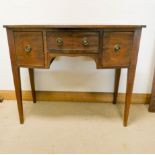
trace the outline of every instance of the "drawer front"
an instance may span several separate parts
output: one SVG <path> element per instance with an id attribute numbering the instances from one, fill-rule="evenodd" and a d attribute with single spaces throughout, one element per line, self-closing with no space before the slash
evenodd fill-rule
<path id="1" fill-rule="evenodd" d="M 73 53 L 75 52 L 78 53 L 82 52 L 87 53 L 98 53 L 99 45 L 99 33 L 97 32 L 66 32 L 50 31 L 52 32 L 47 32 L 47 47 L 50 52 L 54 52 Z"/>
<path id="2" fill-rule="evenodd" d="M 122 66 L 127 66 L 129 64 L 130 58 L 130 53 L 132 49 L 133 33 L 134 32 L 106 32 L 104 33 L 103 46 L 103 50 L 102 65 L 105 67 Z"/>
<path id="3" fill-rule="evenodd" d="M 18 65 L 35 66 L 44 66 L 44 56 L 42 32 L 14 32 L 15 41 L 16 55 L 17 63 Z"/>

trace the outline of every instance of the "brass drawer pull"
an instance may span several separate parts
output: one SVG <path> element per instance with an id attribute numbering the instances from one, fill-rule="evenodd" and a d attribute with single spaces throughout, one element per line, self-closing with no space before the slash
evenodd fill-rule
<path id="1" fill-rule="evenodd" d="M 26 53 L 30 53 L 32 51 L 32 47 L 30 45 L 26 45 L 25 50 Z"/>
<path id="2" fill-rule="evenodd" d="M 82 44 L 85 46 L 88 46 L 89 44 L 88 40 L 85 36 L 82 40 Z"/>
<path id="3" fill-rule="evenodd" d="M 63 39 L 61 38 L 57 38 L 56 41 L 58 46 L 62 46 L 63 44 Z"/>
<path id="4" fill-rule="evenodd" d="M 114 50 L 116 53 L 120 51 L 121 47 L 120 48 L 120 43 L 119 45 L 118 43 L 114 45 Z"/>

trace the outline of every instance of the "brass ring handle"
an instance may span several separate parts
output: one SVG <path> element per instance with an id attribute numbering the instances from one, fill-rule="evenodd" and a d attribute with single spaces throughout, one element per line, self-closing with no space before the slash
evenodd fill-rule
<path id="1" fill-rule="evenodd" d="M 30 53 L 32 51 L 32 47 L 30 45 L 26 45 L 25 50 L 25 52 Z"/>
<path id="2" fill-rule="evenodd" d="M 61 38 L 57 38 L 56 41 L 58 46 L 62 46 L 63 44 L 63 39 Z"/>
<path id="3" fill-rule="evenodd" d="M 87 38 L 85 36 L 82 40 L 82 44 L 85 46 L 88 46 L 89 44 L 89 42 Z"/>
<path id="4" fill-rule="evenodd" d="M 114 45 L 114 50 L 115 52 L 119 52 L 121 48 L 120 45 L 120 43 L 119 45 L 118 43 Z"/>

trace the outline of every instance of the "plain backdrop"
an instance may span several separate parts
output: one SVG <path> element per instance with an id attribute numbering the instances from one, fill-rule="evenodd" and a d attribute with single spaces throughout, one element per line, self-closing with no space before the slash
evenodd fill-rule
<path id="1" fill-rule="evenodd" d="M 6 33 L 6 32 L 2 25 L 11 24 L 41 24 L 45 25 L 56 24 L 142 24 L 147 25 L 147 29 L 143 29 L 140 47 L 135 81 L 134 90 L 135 93 L 150 93 L 151 90 L 152 80 L 154 70 L 155 48 L 155 0 L 0 0 L 0 90 L 13 90 L 14 88 L 8 47 Z M 96 70 L 95 62 L 91 58 L 77 57 L 59 57 L 54 62 L 49 70 L 42 70 L 36 69 L 35 72 L 36 89 L 39 90 L 64 91 L 76 91 L 101 92 L 105 91 L 109 92 L 113 91 L 114 77 L 114 69 Z M 21 69 L 22 81 L 22 86 L 23 90 L 29 90 L 30 88 L 29 79 L 27 69 Z M 121 75 L 120 92 L 125 92 L 126 84 L 126 69 L 123 69 Z"/>

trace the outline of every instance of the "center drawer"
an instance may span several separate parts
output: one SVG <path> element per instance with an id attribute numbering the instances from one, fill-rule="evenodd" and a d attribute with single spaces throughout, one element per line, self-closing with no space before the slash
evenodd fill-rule
<path id="1" fill-rule="evenodd" d="M 74 31 L 70 32 L 62 31 L 50 31 L 46 33 L 47 35 L 47 49 L 51 52 L 55 52 L 72 53 L 76 52 L 81 53 L 98 53 L 99 49 L 99 33 L 97 32 L 80 32 Z"/>

